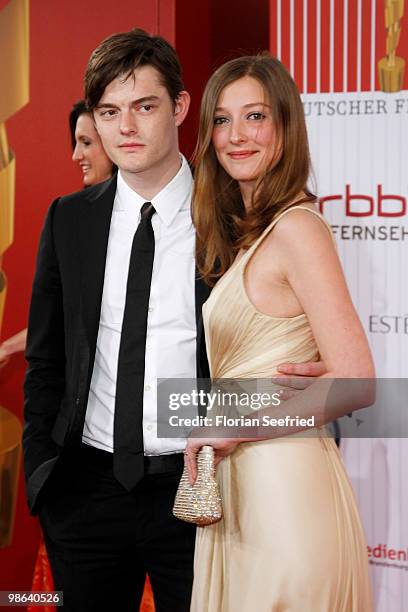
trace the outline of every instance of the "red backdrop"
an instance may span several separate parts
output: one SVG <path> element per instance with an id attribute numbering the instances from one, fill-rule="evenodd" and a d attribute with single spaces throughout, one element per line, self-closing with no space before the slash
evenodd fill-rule
<path id="1" fill-rule="evenodd" d="M 4 269 L 9 281 L 2 340 L 25 328 L 39 234 L 47 208 L 55 197 L 81 188 L 81 174 L 71 161 L 68 115 L 73 102 L 82 97 L 82 76 L 90 53 L 102 39 L 112 33 L 138 26 L 163 35 L 176 46 L 183 64 L 186 85 L 193 98 L 191 113 L 181 132 L 181 149 L 188 155 L 193 151 L 200 95 L 211 70 L 225 58 L 268 47 L 268 3 L 264 0 L 208 0 L 198 3 L 187 0 L 156 0 L 152 2 L 121 0 L 119 6 L 105 0 L 88 0 L 84 2 L 56 2 L 52 0 L 30 1 L 30 103 L 7 122 L 8 141 L 16 156 L 16 205 L 14 242 L 4 256 Z M 21 474 L 13 542 L 11 546 L 0 550 L 0 590 L 30 590 L 39 540 L 38 521 L 28 516 Z M 23 405 L 22 384 L 26 365 L 21 354 L 0 371 L 0 403 L 22 419 Z M 7 0 L 0 0 L 0 10 L 7 4 Z"/>

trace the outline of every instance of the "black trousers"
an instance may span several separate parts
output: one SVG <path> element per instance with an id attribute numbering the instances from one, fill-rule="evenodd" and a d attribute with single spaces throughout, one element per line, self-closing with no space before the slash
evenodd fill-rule
<path id="1" fill-rule="evenodd" d="M 64 603 L 63 610 L 67 612 L 137 611 L 140 605 L 146 574 L 150 577 L 157 612 L 185 612 L 189 611 L 192 585 L 195 527 L 172 516 L 172 507 L 181 472 L 181 456 L 179 466 L 169 468 L 160 464 L 148 472 L 133 491 L 128 492 L 114 479 L 112 467 L 112 453 L 83 446 L 64 451 L 47 483 L 40 518 L 56 590 L 63 591 Z"/>

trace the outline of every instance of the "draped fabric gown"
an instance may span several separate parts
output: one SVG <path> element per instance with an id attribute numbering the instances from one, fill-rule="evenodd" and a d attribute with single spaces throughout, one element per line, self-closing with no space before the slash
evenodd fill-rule
<path id="1" fill-rule="evenodd" d="M 297 434 L 276 439 L 240 444 L 232 455 L 222 460 L 216 471 L 223 501 L 224 517 L 220 523 L 197 529 L 194 581 L 191 612 L 371 612 L 372 606 L 365 539 L 352 489 L 335 442 L 315 429 L 313 435 Z M 204 321 L 208 354 L 212 378 L 269 378 L 279 363 L 314 361 L 318 359 L 318 351 L 306 314 L 290 318 L 269 316 L 258 311 L 247 296 L 244 283 L 245 267 L 257 248 L 279 219 L 294 209 L 288 209 L 275 219 L 254 244 L 235 263 L 216 285 L 204 307 Z M 317 212 L 307 207 L 297 206 L 317 215 L 327 224 Z"/>

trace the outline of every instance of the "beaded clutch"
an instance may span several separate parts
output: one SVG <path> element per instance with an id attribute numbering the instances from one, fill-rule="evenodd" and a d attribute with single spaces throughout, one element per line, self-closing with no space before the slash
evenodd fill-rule
<path id="1" fill-rule="evenodd" d="M 187 468 L 185 466 L 177 491 L 173 508 L 173 514 L 179 519 L 202 526 L 208 525 L 218 522 L 222 517 L 222 504 L 218 485 L 215 479 L 214 454 L 214 449 L 210 446 L 203 446 L 200 450 L 197 456 L 197 478 L 193 486 L 189 484 Z"/>

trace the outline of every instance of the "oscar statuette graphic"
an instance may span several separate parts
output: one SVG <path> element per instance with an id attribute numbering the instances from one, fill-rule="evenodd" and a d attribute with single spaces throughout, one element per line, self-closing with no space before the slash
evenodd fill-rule
<path id="1" fill-rule="evenodd" d="M 401 27 L 400 22 L 403 16 L 404 10 L 404 0 L 385 0 L 385 26 L 387 30 L 386 47 L 386 51 L 387 55 L 378 62 L 379 79 L 381 91 L 389 93 L 396 92 L 402 90 L 404 76 L 405 62 L 403 58 L 397 56 L 396 52 L 399 42 Z"/>
<path id="2" fill-rule="evenodd" d="M 0 335 L 3 320 L 7 290 L 7 280 L 3 268 L 3 255 L 12 243 L 14 235 L 15 160 L 14 154 L 9 147 L 5 122 L 29 102 L 29 0 L 11 0 L 0 12 L 0 84 L 1 88 L 0 99 Z M 12 413 L 2 406 L 0 396 L 0 548 L 11 544 L 12 537 L 21 451 L 21 423 Z"/>

